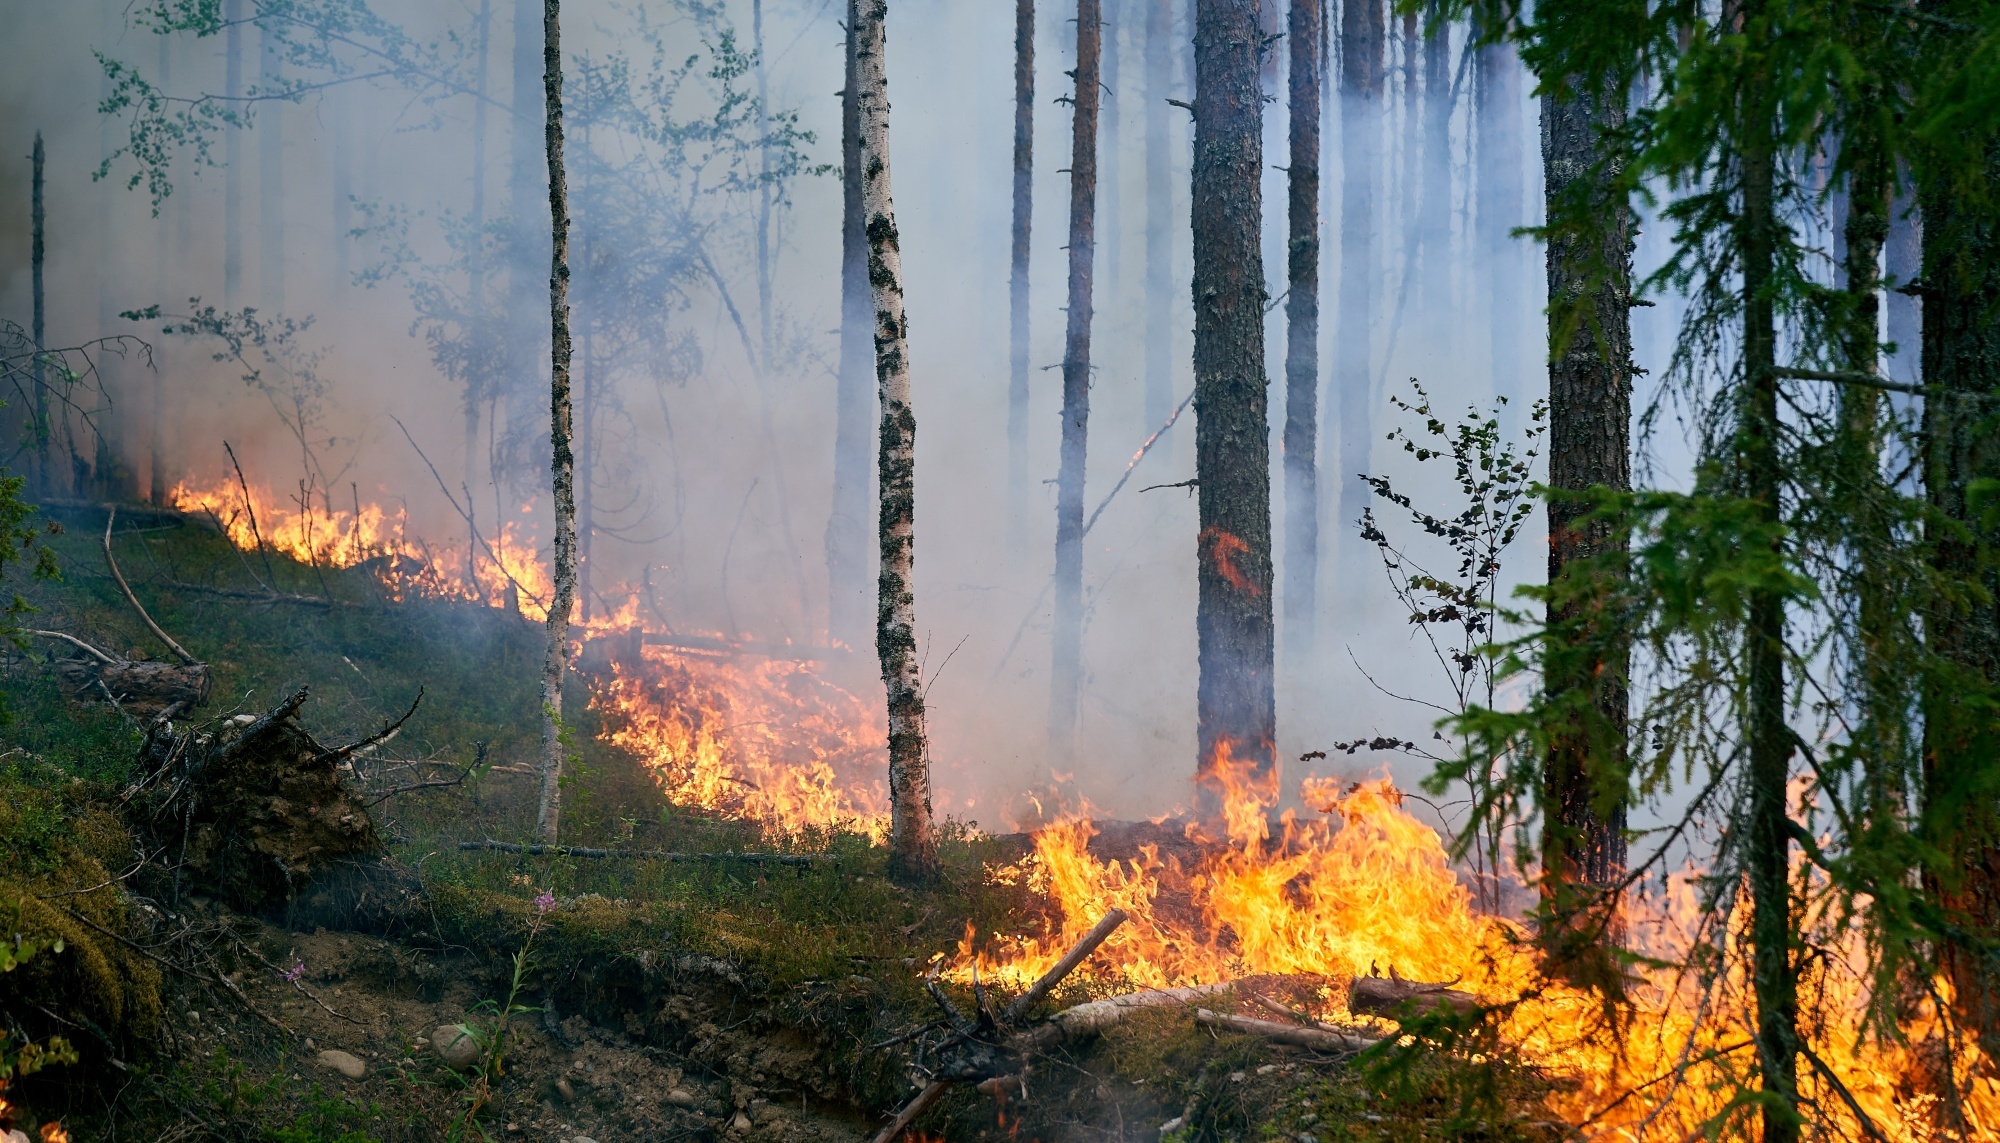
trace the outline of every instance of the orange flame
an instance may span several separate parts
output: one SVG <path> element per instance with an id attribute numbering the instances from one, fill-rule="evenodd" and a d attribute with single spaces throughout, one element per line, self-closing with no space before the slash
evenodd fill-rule
<path id="1" fill-rule="evenodd" d="M 42 1143 L 71 1143 L 71 1136 L 65 1127 L 58 1121 L 52 1121 L 42 1125 L 40 1132 Z"/>

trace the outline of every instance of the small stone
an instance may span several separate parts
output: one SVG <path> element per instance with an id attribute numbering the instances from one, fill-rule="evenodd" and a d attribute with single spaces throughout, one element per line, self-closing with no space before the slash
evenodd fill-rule
<path id="1" fill-rule="evenodd" d="M 1260 1076 L 1264 1076 L 1272 1074 L 1279 1070 L 1279 1065 L 1273 1064 L 1267 1064 L 1261 1066 L 1256 1069 L 1256 1074 Z"/>
<path id="2" fill-rule="evenodd" d="M 1178 1130 L 1185 1125 L 1185 1116 L 1178 1116 L 1161 1124 L 1158 1132 L 1163 1136 Z"/>
<path id="3" fill-rule="evenodd" d="M 748 1116 L 739 1110 L 729 1123 L 730 1130 L 738 1132 L 746 1132 L 753 1126 Z"/>
<path id="4" fill-rule="evenodd" d="M 666 1102 L 672 1106 L 684 1108 L 692 1108 L 696 1106 L 698 1101 L 696 1096 L 684 1089 L 674 1088 L 669 1091 L 665 1097 Z"/>
<path id="5" fill-rule="evenodd" d="M 1245 1081 L 1247 1077 L 1246 1073 L 1241 1071 L 1231 1072 L 1228 1078 L 1231 1083 L 1241 1083 Z"/>
<path id="6" fill-rule="evenodd" d="M 320 1065 L 333 1069 L 349 1079 L 358 1080 L 365 1077 L 367 1068 L 363 1061 L 350 1053 L 336 1049 L 327 1049 L 319 1052 L 317 1058 Z"/>
<path id="7" fill-rule="evenodd" d="M 439 1058 L 450 1068 L 461 1069 L 477 1066 L 481 1061 L 484 1053 L 476 1039 L 461 1025 L 442 1025 L 432 1031 L 430 1041 Z"/>
<path id="8" fill-rule="evenodd" d="M 590 1137 L 582 1135 L 578 1135 L 570 1139 L 567 1143 L 596 1143 L 596 1141 Z"/>
<path id="9" fill-rule="evenodd" d="M 564 1101 L 574 1103 L 577 1097 L 575 1089 L 567 1078 L 558 1078 L 554 1085 L 556 1092 Z"/>

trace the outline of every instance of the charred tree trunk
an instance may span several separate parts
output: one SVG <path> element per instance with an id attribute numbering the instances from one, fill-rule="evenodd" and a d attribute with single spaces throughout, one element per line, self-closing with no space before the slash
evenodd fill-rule
<path id="1" fill-rule="evenodd" d="M 877 644 L 887 696 L 891 822 L 889 871 L 902 883 L 927 883 L 938 877 L 937 839 L 932 821 L 924 699 L 914 629 L 914 417 L 898 236 L 891 191 L 886 54 L 887 0 L 858 0 L 854 11 L 863 179 L 863 208 L 867 238 L 880 418 L 878 451 L 880 571 L 878 579 Z"/>
<path id="2" fill-rule="evenodd" d="M 1947 522 L 1932 537 L 1933 559 L 1940 572 L 1968 589 L 1926 622 L 1932 651 L 1947 668 L 1925 696 L 1925 828 L 1949 865 L 1932 873 L 1929 887 L 1960 934 L 1940 942 L 1940 961 L 1956 992 L 1959 1021 L 1989 1052 L 2000 1048 L 2000 985 L 1988 943 L 2000 939 L 2000 808 L 1992 779 L 2000 749 L 2000 579 L 1993 560 L 2000 533 L 1969 501 L 1974 482 L 2000 478 L 2000 444 L 1990 428 L 1993 405 L 1979 398 L 1993 390 L 2000 366 L 2000 230 L 1989 205 L 1954 184 L 1919 187 L 1924 229 L 1922 363 L 1928 448 L 1925 467 L 1930 504 Z M 2000 182 L 2000 145 L 1988 143 L 1980 193 L 1989 195 Z"/>
<path id="3" fill-rule="evenodd" d="M 1211 811 L 1225 772 L 1267 774 L 1274 763 L 1275 729 L 1269 454 L 1263 316 L 1266 294 L 1261 252 L 1261 97 L 1258 62 L 1260 35 L 1257 0 L 1197 0 L 1194 40 L 1196 78 L 1192 218 L 1194 248 L 1196 463 L 1200 531 L 1197 538 L 1198 783 Z"/>
<path id="4" fill-rule="evenodd" d="M 241 298 L 243 183 L 241 152 L 241 129 L 233 126 L 224 129 L 224 308 L 234 308 Z M 226 0 L 224 10 L 225 24 L 225 91 L 231 109 L 240 109 L 243 95 L 241 33 L 244 20 L 244 0 Z"/>
<path id="5" fill-rule="evenodd" d="M 34 393 L 34 432 L 36 494 L 44 498 L 53 494 L 49 456 L 51 435 L 44 354 L 46 350 L 45 240 L 45 149 L 41 132 L 36 130 L 32 152 L 31 219 L 31 246 L 32 338 L 34 354 L 31 366 L 31 381 Z"/>
<path id="6" fill-rule="evenodd" d="M 1349 0 L 1343 7 L 1340 84 L 1343 146 L 1339 313 L 1333 365 L 1338 393 L 1339 457 L 1341 480 L 1338 510 L 1342 528 L 1358 522 L 1370 494 L 1364 475 L 1370 470 L 1371 430 L 1373 298 L 1377 289 L 1375 191 L 1384 103 L 1384 13 L 1382 0 Z M 1359 571 L 1343 562 L 1345 586 L 1351 589 Z"/>
<path id="7" fill-rule="evenodd" d="M 267 100 L 258 128 L 259 156 L 259 303 L 275 312 L 283 311 L 285 276 L 283 154 L 284 142 L 284 100 Z M 280 47 L 275 32 L 270 26 L 259 25 L 259 84 L 264 95 L 278 89 L 282 82 L 279 72 Z"/>
<path id="8" fill-rule="evenodd" d="M 1322 0 L 1291 0 L 1287 34 L 1290 56 L 1288 72 L 1289 123 L 1286 414 L 1282 440 L 1286 514 L 1285 639 L 1289 662 L 1300 665 L 1310 660 L 1315 641 L 1319 552 L 1317 483 L 1319 295 L 1320 92 Z"/>
<path id="9" fill-rule="evenodd" d="M 1761 1110 L 1764 1143 L 1794 1143 L 1799 1136 L 1797 996 L 1789 854 L 1793 826 L 1786 801 L 1793 736 L 1786 717 L 1784 602 L 1776 588 L 1758 587 L 1750 593 L 1745 635 L 1747 668 L 1746 878 L 1751 899 L 1752 980 L 1758 1019 L 1756 1038 L 1762 1090 L 1771 1097 Z M 1739 442 L 1743 488 L 1761 523 L 1777 528 L 1783 476 L 1780 466 L 1775 304 L 1772 294 L 1779 221 L 1775 199 L 1774 78 L 1758 63 L 1744 76 L 1739 101 L 1744 137 L 1740 142 L 1741 202 L 1738 243 L 1742 259 L 1744 400 Z M 1740 18 L 1753 39 L 1772 35 L 1762 0 L 1743 0 Z"/>
<path id="10" fill-rule="evenodd" d="M 1015 110 L 1013 152 L 1012 227 L 1010 290 L 1010 365 L 1007 421 L 1009 468 L 1010 549 L 1019 552 L 1025 540 L 1025 518 L 1028 495 L 1027 421 L 1029 405 L 1029 279 L 1032 208 L 1032 162 L 1035 11 L 1034 0 L 1016 0 L 1015 67 Z"/>
<path id="11" fill-rule="evenodd" d="M 866 531 L 872 471 L 869 446 L 870 400 L 873 353 L 866 239 L 863 222 L 863 192 L 855 25 L 857 0 L 846 0 L 845 84 L 842 93 L 842 151 L 843 191 L 841 279 L 842 313 L 839 368 L 837 385 L 832 508 L 825 535 L 829 584 L 828 641 L 854 648 L 865 646 L 868 628 L 868 561 Z"/>
<path id="12" fill-rule="evenodd" d="M 576 554 L 574 469 L 570 380 L 570 338 L 568 241 L 569 226 L 562 117 L 562 69 L 560 47 L 560 0 L 545 0 L 543 41 L 545 126 L 552 247 L 549 283 L 551 331 L 551 469 L 555 524 L 553 547 L 553 597 L 546 619 L 546 638 L 542 696 L 544 705 L 542 779 L 538 819 L 540 837 L 546 843 L 555 843 L 559 837 L 560 781 L 567 748 L 563 742 L 562 695 L 567 653 L 568 624 L 575 599 L 577 563 Z"/>
<path id="13" fill-rule="evenodd" d="M 1174 405 L 1171 387 L 1171 351 L 1172 259 L 1170 231 L 1172 215 L 1167 100 L 1171 93 L 1171 0 L 1146 0 L 1144 63 L 1146 94 L 1144 102 L 1144 153 L 1146 190 L 1143 385 L 1144 414 L 1149 431 L 1163 423 Z"/>
<path id="14" fill-rule="evenodd" d="M 1099 0 L 1078 0 L 1076 23 L 1076 63 L 1073 114 L 1068 261 L 1068 302 L 1063 371 L 1062 429 L 1057 487 L 1053 636 L 1049 735 L 1051 756 L 1060 764 L 1070 758 L 1077 715 L 1081 666 L 1083 535 L 1090 386 L 1099 101 L 1102 17 Z"/>
<path id="15" fill-rule="evenodd" d="M 1547 686 L 1552 693 L 1581 689 L 1590 696 L 1590 709 L 1564 725 L 1551 741 L 1544 772 L 1543 892 L 1553 924 L 1544 937 L 1561 967 L 1581 981 L 1615 986 L 1618 968 L 1601 954 L 1598 939 L 1615 923 L 1616 900 L 1607 898 L 1625 874 L 1625 804 L 1609 794 L 1626 747 L 1630 650 L 1614 612 L 1619 585 L 1601 559 L 1626 550 L 1623 532 L 1608 522 L 1585 520 L 1586 504 L 1557 496 L 1548 500 L 1548 583 L 1570 585 L 1579 591 L 1549 604 L 1548 624 L 1570 634 L 1546 656 Z M 1599 145 L 1606 133 L 1622 128 L 1626 112 L 1620 92 L 1591 92 L 1573 80 L 1541 100 L 1542 150 L 1548 219 L 1589 218 L 1579 229 L 1566 223 L 1552 231 L 1546 254 L 1550 405 L 1550 487 L 1559 492 L 1630 489 L 1631 347 L 1629 298 L 1633 239 L 1631 211 L 1615 183 L 1620 171 Z"/>

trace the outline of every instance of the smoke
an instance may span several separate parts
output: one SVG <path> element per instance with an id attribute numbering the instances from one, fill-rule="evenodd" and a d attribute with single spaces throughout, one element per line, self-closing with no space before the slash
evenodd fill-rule
<path id="1" fill-rule="evenodd" d="M 157 446 L 169 481 L 220 482 L 229 440 L 253 483 L 292 494 L 313 451 L 333 499 L 395 504 L 432 544 L 463 544 L 466 527 L 395 423 L 404 423 L 455 496 L 466 486 L 483 530 L 517 519 L 546 542 L 548 501 L 531 479 L 546 448 L 546 265 L 531 240 L 547 223 L 539 139 L 539 51 L 517 56 L 515 0 L 491 0 L 486 47 L 486 114 L 468 88 L 479 71 L 477 0 L 375 5 L 420 44 L 435 44 L 457 87 L 350 78 L 289 103 L 257 104 L 254 127 L 217 133 L 216 160 L 233 133 L 241 205 L 228 217 L 230 171 L 177 159 L 157 217 L 128 157 L 96 183 L 90 174 L 125 139 L 126 119 L 97 113 L 108 88 L 92 50 L 135 67 L 173 93 L 223 90 L 226 36 L 152 35 L 117 1 L 27 7 L 2 52 L 0 314 L 27 312 L 27 151 L 37 126 L 49 139 L 52 338 L 140 331 L 160 348 L 157 376 L 131 363 L 111 370 L 111 441 L 143 496 Z M 1195 766 L 1195 500 L 1175 484 L 1193 476 L 1192 410 L 1139 465 L 1086 539 L 1084 685 L 1074 773 L 1051 773 L 1045 754 L 1053 536 L 1067 194 L 1069 13 L 1048 3 L 1039 16 L 1031 348 L 1031 501 L 1024 548 L 1008 546 L 1006 422 L 1012 6 L 901 4 L 889 16 L 893 181 L 904 259 L 918 420 L 917 603 L 940 811 L 1005 828 L 1019 790 L 1050 787 L 1121 818 L 1159 814 L 1188 801 Z M 601 321 L 581 385 L 597 385 L 590 586 L 608 604 L 637 589 L 678 629 L 805 645 L 823 642 L 827 601 L 821 536 L 830 506 L 841 217 L 838 162 L 842 8 L 828 0 L 768 0 L 761 8 L 770 110 L 795 114 L 801 165 L 773 216 L 770 311 L 759 306 L 755 187 L 637 181 L 677 176 L 671 147 L 611 121 L 569 125 L 577 225 L 575 301 L 579 332 Z M 1319 639 L 1301 668 L 1280 649 L 1279 758 L 1374 734 L 1428 740 L 1444 678 L 1394 600 L 1376 552 L 1338 506 L 1340 482 L 1357 471 L 1386 472 L 1419 501 L 1444 494 L 1443 481 L 1381 439 L 1397 422 L 1386 395 L 1420 375 L 1444 415 L 1509 394 L 1514 428 L 1542 386 L 1540 256 L 1510 230 L 1538 222 L 1540 181 L 1529 80 L 1506 52 L 1489 75 L 1466 71 L 1463 28 L 1450 32 L 1449 185 L 1427 187 L 1423 73 L 1425 43 L 1391 28 L 1375 149 L 1368 356 L 1369 455 L 1342 455 L 1338 392 L 1343 137 L 1337 103 L 1324 115 Z M 1145 4 L 1108 2 L 1104 107 L 1088 507 L 1095 508 L 1160 421 L 1160 397 L 1146 393 L 1149 194 L 1169 209 L 1169 410 L 1192 388 L 1187 114 L 1169 109 L 1167 184 L 1147 186 Z M 573 0 L 565 6 L 565 50 L 602 68 L 626 60 L 638 108 L 656 107 L 650 25 L 667 71 L 697 57 L 672 112 L 683 125 L 720 113 L 710 68 L 726 45 L 751 50 L 752 3 L 732 0 L 708 20 L 691 10 Z M 116 317 L 153 304 L 184 313 L 188 300 L 307 319 L 291 369 L 267 365 L 254 385 L 213 344 Z M 1280 97 L 1265 112 L 1265 270 L 1274 300 L 1284 292 L 1285 109 Z M 1410 785 L 1425 768 L 1399 755 L 1336 755 L 1286 773 L 1388 770 Z M 1283 417 L 1283 309 L 1274 305 L 1268 329 L 1273 464 Z M 1513 546 L 1501 592 L 1542 574 L 1539 515 Z M 1191 99 L 1185 4 L 1173 4 L 1170 98 Z M 423 316 L 472 310 L 468 252 L 479 251 L 490 321 L 442 325 Z M 871 704 L 880 696 L 869 647 L 828 669 Z M 325 389 L 310 418 L 285 405 L 303 361 Z M 464 369 L 490 378 L 468 441 Z M 245 75 L 259 77 L 258 35 L 241 35 Z M 1282 97 L 1284 53 L 1275 47 L 1266 90 Z M 224 266 L 233 243 L 241 266 L 232 296 Z M 571 60 L 572 111 L 587 86 Z M 472 330 L 452 356 L 435 343 Z"/>

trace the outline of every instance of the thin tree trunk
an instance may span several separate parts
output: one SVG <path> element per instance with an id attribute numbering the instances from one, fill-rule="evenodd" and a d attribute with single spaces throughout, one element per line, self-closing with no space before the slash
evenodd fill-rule
<path id="1" fill-rule="evenodd" d="M 1289 63 L 1288 76 L 1289 120 L 1286 417 L 1282 437 L 1286 516 L 1285 639 L 1289 663 L 1303 666 L 1313 655 L 1317 609 L 1318 529 L 1319 506 L 1317 481 L 1319 309 L 1320 71 L 1322 0 L 1291 0 L 1288 24 Z"/>
<path id="2" fill-rule="evenodd" d="M 2000 986 L 1991 967 L 1991 942 L 2000 941 L 2000 807 L 1995 801 L 1991 776 L 2000 747 L 2000 721 L 1994 714 L 2000 683 L 2000 586 L 1994 556 L 2000 533 L 1970 499 L 1974 482 L 2000 478 L 2000 442 L 1990 428 L 1992 405 L 1974 396 L 1992 392 L 2000 367 L 2000 226 L 1987 205 L 1950 184 L 1919 187 L 1924 229 L 1922 375 L 1926 391 L 1926 477 L 1930 504 L 1946 522 L 1930 538 L 1934 564 L 1963 590 L 1956 603 L 1943 605 L 1925 624 L 1932 651 L 1948 669 L 1932 680 L 1925 701 L 1925 824 L 1930 843 L 1948 862 L 1926 880 L 1957 933 L 1939 942 L 1940 965 L 1955 990 L 1958 1021 L 1990 1053 L 2000 1052 Z M 1988 143 L 1980 192 L 1990 195 L 2000 184 L 2000 144 Z"/>
<path id="3" fill-rule="evenodd" d="M 1797 1089 L 1797 970 L 1794 959 L 1789 852 L 1792 826 L 1786 802 L 1793 737 L 1785 715 L 1785 621 L 1782 598 L 1775 589 L 1762 587 L 1751 591 L 1746 634 L 1748 743 L 1746 869 L 1751 905 L 1752 979 L 1758 1018 L 1756 1038 L 1762 1089 L 1773 1099 L 1762 1107 L 1763 1143 L 1793 1143 L 1798 1138 Z M 1775 165 L 1773 79 L 1756 64 L 1742 82 L 1741 117 L 1745 135 L 1741 143 L 1742 198 L 1739 242 L 1742 256 L 1744 406 L 1740 448 L 1745 492 L 1762 523 L 1777 526 L 1783 475 L 1780 469 L 1775 304 L 1771 292 L 1776 263 Z M 1772 35 L 1762 0 L 1741 0 L 1741 22 L 1753 42 Z"/>
<path id="4" fill-rule="evenodd" d="M 1631 344 L 1629 300 L 1633 230 L 1630 208 L 1615 184 L 1619 170 L 1600 148 L 1602 137 L 1623 127 L 1626 109 L 1620 92 L 1591 92 L 1572 79 L 1561 93 L 1541 97 L 1541 141 L 1547 215 L 1553 222 L 1585 203 L 1595 229 L 1552 232 L 1546 253 L 1549 347 L 1549 480 L 1556 491 L 1630 490 Z M 1606 522 L 1585 519 L 1586 505 L 1554 496 L 1548 500 L 1548 583 L 1573 582 L 1583 596 L 1548 605 L 1549 624 L 1575 629 L 1574 646 L 1550 648 L 1547 686 L 1552 692 L 1579 689 L 1591 695 L 1594 711 L 1567 724 L 1553 737 L 1545 762 L 1544 894 L 1555 927 L 1544 937 L 1562 967 L 1580 981 L 1615 986 L 1618 969 L 1595 941 L 1615 921 L 1616 901 L 1603 899 L 1622 880 L 1626 867 L 1625 806 L 1601 798 L 1599 776 L 1622 771 L 1628 720 L 1629 642 L 1616 633 L 1617 582 L 1591 561 L 1625 550 L 1625 533 Z"/>
<path id="5" fill-rule="evenodd" d="M 842 314 L 839 369 L 837 383 L 832 507 L 825 535 L 829 585 L 828 633 L 830 642 L 856 648 L 866 645 L 869 627 L 868 561 L 866 532 L 872 473 L 869 440 L 873 351 L 866 237 L 864 232 L 858 77 L 856 71 L 856 0 L 846 0 L 845 80 L 842 95 L 842 148 L 843 192 L 841 280 Z"/>
<path id="6" fill-rule="evenodd" d="M 1275 726 L 1269 448 L 1263 316 L 1266 296 L 1261 249 L 1261 95 L 1258 65 L 1259 24 L 1257 0 L 1197 0 L 1195 33 L 1196 93 L 1191 215 L 1194 244 L 1196 463 L 1200 531 L 1197 538 L 1198 780 L 1206 809 L 1212 812 L 1228 775 L 1268 774 L 1274 764 Z"/>
<path id="7" fill-rule="evenodd" d="M 569 219 L 564 165 L 559 0 L 544 0 L 544 33 L 543 38 L 545 129 L 552 245 L 550 270 L 551 366 L 550 402 L 554 514 L 553 567 L 553 598 L 547 617 L 542 695 L 544 708 L 542 781 L 538 820 L 541 839 L 553 845 L 559 837 L 560 783 L 566 750 L 562 720 L 562 695 L 570 615 L 575 601 L 577 571 L 570 365 L 571 349 L 567 292 L 570 274 L 568 262 Z"/>
<path id="8" fill-rule="evenodd" d="M 474 497 L 478 484 L 476 466 L 481 407 L 490 384 L 484 364 L 492 358 L 486 342 L 492 332 L 485 319 L 486 270 L 484 257 L 486 215 L 485 211 L 487 96 L 490 58 L 491 0 L 481 0 L 478 18 L 471 186 L 471 242 L 467 251 L 469 318 L 464 335 L 469 343 L 463 395 L 464 432 L 463 481 L 468 519 L 468 584 L 477 589 L 477 570 L 480 557 Z"/>
<path id="9" fill-rule="evenodd" d="M 937 837 L 932 821 L 924 699 L 914 626 L 914 419 L 898 235 L 891 192 L 886 51 L 887 0 L 857 0 L 854 17 L 857 37 L 856 63 L 864 179 L 863 200 L 875 334 L 875 355 L 880 411 L 878 460 L 880 562 L 876 638 L 887 695 L 891 819 L 889 873 L 895 880 L 911 884 L 929 883 L 938 877 Z"/>
<path id="10" fill-rule="evenodd" d="M 1502 415 L 1503 426 L 1517 421 L 1512 409 L 1524 399 L 1522 374 L 1516 369 L 1520 356 L 1519 330 L 1528 313 L 1518 305 L 1525 284 L 1524 245 L 1511 232 L 1528 221 L 1524 207 L 1525 193 L 1520 157 L 1524 144 L 1520 105 L 1521 66 L 1512 42 L 1503 41 L 1480 48 L 1476 59 L 1479 118 L 1479 220 L 1488 272 L 1487 291 L 1492 378 L 1494 395 L 1508 399 L 1511 408 Z"/>
<path id="11" fill-rule="evenodd" d="M 772 285 L 774 270 L 771 236 L 772 215 L 771 154 L 769 145 L 768 88 L 768 73 L 763 34 L 763 0 L 752 0 L 752 31 L 757 97 L 756 121 L 759 141 L 760 163 L 756 245 L 760 335 L 759 345 L 760 373 L 768 373 L 771 366 L 772 340 Z"/>
<path id="12" fill-rule="evenodd" d="M 1419 15 L 1414 8 L 1406 8 L 1401 14 L 1400 38 L 1403 117 L 1400 134 L 1401 154 L 1397 167 L 1401 183 L 1400 223 L 1404 243 L 1420 242 L 1416 229 L 1422 184 L 1423 142 L 1423 118 L 1418 63 Z M 1409 265 L 1414 269 L 1417 263 L 1410 260 Z"/>
<path id="13" fill-rule="evenodd" d="M 1101 224 L 1096 229 L 1101 234 L 1104 257 L 1101 261 L 1105 287 L 1102 293 L 1115 313 L 1119 302 L 1121 286 L 1123 234 L 1120 168 L 1123 148 L 1120 132 L 1119 95 L 1121 90 L 1119 43 L 1124 21 L 1123 0 L 1101 0 L 1103 39 L 1100 55 L 1100 135 L 1103 141 L 1099 148 L 1102 171 L 1099 210 Z"/>
<path id="14" fill-rule="evenodd" d="M 543 354 L 538 329 L 547 286 L 548 234 L 536 223 L 547 197 L 545 107 L 541 0 L 514 0 L 509 191 L 510 236 L 505 328 L 504 375 L 496 379 L 496 391 L 487 416 L 515 421 L 540 420 L 540 370 L 534 364 Z M 490 424 L 489 439 L 505 436 L 506 431 Z M 510 482 L 526 474 L 518 470 L 509 473 Z"/>
<path id="15" fill-rule="evenodd" d="M 1433 1 L 1424 46 L 1424 158 L 1418 241 L 1429 258 L 1420 258 L 1421 296 L 1425 310 L 1434 322 L 1444 320 L 1451 295 L 1451 270 L 1454 260 L 1448 256 L 1451 222 L 1451 182 L 1450 119 L 1453 108 L 1450 65 L 1451 27 L 1443 18 L 1444 4 Z"/>
<path id="16" fill-rule="evenodd" d="M 1373 300 L 1377 291 L 1375 179 L 1379 161 L 1384 100 L 1384 13 L 1382 0 L 1347 0 L 1342 9 L 1340 93 L 1342 125 L 1342 189 L 1339 309 L 1334 355 L 1334 379 L 1338 394 L 1338 415 L 1340 483 L 1338 528 L 1344 530 L 1357 524 L 1370 494 L 1365 478 L 1371 467 L 1372 345 Z M 1362 573 L 1351 555 L 1342 562 L 1344 588 L 1354 591 Z M 1339 545 L 1343 552 L 1359 551 L 1356 545 Z"/>
<path id="17" fill-rule="evenodd" d="M 592 275 L 592 241 L 588 222 L 577 226 L 579 273 L 576 292 L 581 310 L 577 379 L 577 412 L 575 420 L 576 526 L 578 554 L 578 621 L 588 625 L 592 611 L 592 557 L 594 522 L 595 414 L 601 388 L 599 364 L 594 353 L 594 326 L 598 302 Z M 586 218 L 593 203 L 587 164 L 583 185 L 583 199 Z M 589 128 L 586 122 L 581 143 L 586 159 L 590 152 Z"/>
<path id="18" fill-rule="evenodd" d="M 240 128 L 229 127 L 224 130 L 224 308 L 233 308 L 241 298 L 243 185 Z M 244 16 L 244 0 L 225 0 L 225 91 L 230 109 L 239 111 L 243 108 L 242 55 L 241 35 Z"/>
<path id="19" fill-rule="evenodd" d="M 1010 375 L 1008 395 L 1008 417 L 1010 550 L 1019 551 L 1024 543 L 1028 485 L 1027 421 L 1029 405 L 1029 277 L 1032 210 L 1032 163 L 1035 11 L 1034 0 L 1016 0 L 1015 71 L 1015 105 L 1010 296 Z"/>
<path id="20" fill-rule="evenodd" d="M 259 156 L 259 303 L 273 312 L 282 312 L 285 302 L 284 186 L 283 175 L 284 132 L 284 101 L 266 100 L 258 126 Z M 259 25 L 259 85 L 265 95 L 279 87 L 279 46 L 274 28 Z"/>
<path id="21" fill-rule="evenodd" d="M 1146 94 L 1143 106 L 1145 180 L 1146 184 L 1143 403 L 1146 425 L 1156 427 L 1165 421 L 1173 405 L 1171 374 L 1172 322 L 1172 258 L 1170 228 L 1174 225 L 1169 150 L 1168 115 L 1171 79 L 1172 0 L 1146 0 L 1144 55 Z"/>
<path id="22" fill-rule="evenodd" d="M 41 132 L 36 130 L 32 152 L 31 221 L 31 247 L 32 337 L 34 353 L 31 370 L 34 399 L 34 435 L 37 495 L 45 498 L 53 493 L 49 456 L 51 435 L 44 354 L 46 349 L 45 242 L 45 149 Z"/>
<path id="23" fill-rule="evenodd" d="M 1077 0 L 1068 258 L 1068 302 L 1063 373 L 1062 429 L 1057 490 L 1052 670 L 1049 722 L 1050 751 L 1054 764 L 1066 764 L 1072 754 L 1081 672 L 1083 523 L 1090 388 L 1098 127 L 1102 16 L 1099 0 Z"/>
<path id="24" fill-rule="evenodd" d="M 166 403 L 164 368 L 151 369 L 151 406 L 149 412 L 149 503 L 163 506 L 169 497 L 164 426 Z M 160 220 L 155 227 L 156 261 L 152 282 L 154 297 L 165 298 L 170 266 L 174 261 L 176 228 Z M 159 36 L 160 88 L 171 91 L 172 36 Z M 174 209 L 178 217 L 185 208 L 186 195 L 180 195 Z"/>

